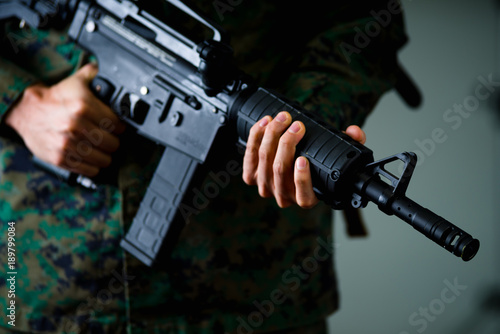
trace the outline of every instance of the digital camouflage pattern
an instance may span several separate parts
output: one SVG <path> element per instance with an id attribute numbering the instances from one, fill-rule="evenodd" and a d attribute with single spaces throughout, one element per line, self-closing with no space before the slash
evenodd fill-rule
<path id="1" fill-rule="evenodd" d="M 321 203 L 311 211 L 295 208 L 279 209 L 274 200 L 260 198 L 255 187 L 245 186 L 237 172 L 241 170 L 241 156 L 227 148 L 227 159 L 214 167 L 197 190 L 204 195 L 197 204 L 201 211 L 191 217 L 169 259 L 156 268 L 147 268 L 120 248 L 119 244 L 133 217 L 160 153 L 159 148 L 143 139 L 124 134 L 121 140 L 122 151 L 118 152 L 115 165 L 108 174 L 108 184 L 95 191 L 72 187 L 33 166 L 27 149 L 13 131 L 2 123 L 0 135 L 0 270 L 7 268 L 6 255 L 7 222 L 14 221 L 16 229 L 16 327 L 8 326 L 9 317 L 0 317 L 0 332 L 13 329 L 23 332 L 52 333 L 249 333 L 277 331 L 292 328 L 287 333 L 325 332 L 323 319 L 338 308 L 338 297 L 332 259 L 333 247 L 330 209 Z M 352 45 L 357 32 L 373 19 L 369 11 L 387 8 L 388 3 L 374 1 L 365 9 L 360 3 L 310 1 L 293 6 L 286 1 L 198 1 L 198 6 L 229 30 L 239 66 L 267 87 L 278 89 L 297 100 L 335 126 L 343 128 L 350 124 L 361 124 L 382 94 L 393 86 L 395 77 L 388 61 L 406 41 L 400 15 L 393 16 L 390 25 L 382 30 L 360 53 L 351 53 L 349 61 L 339 45 L 343 40 Z M 60 32 L 21 30 L 12 24 L 5 24 L 0 61 L 0 118 L 4 115 L 26 87 L 36 81 L 54 83 L 73 72 L 87 58 Z M 6 279 L 2 277 L 0 283 L 0 307 L 5 311 L 8 304 Z"/>

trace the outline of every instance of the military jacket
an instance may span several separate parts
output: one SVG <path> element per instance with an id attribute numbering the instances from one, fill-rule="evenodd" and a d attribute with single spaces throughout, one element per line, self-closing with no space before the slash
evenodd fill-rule
<path id="1" fill-rule="evenodd" d="M 275 331 L 314 323 L 335 311 L 339 304 L 334 270 L 331 208 L 321 203 L 309 211 L 295 207 L 280 210 L 274 200 L 259 197 L 257 189 L 244 184 L 240 175 L 242 158 L 228 147 L 226 160 L 212 170 L 197 188 L 203 196 L 200 212 L 191 216 L 168 259 L 153 268 L 146 267 L 118 245 L 131 223 L 162 150 L 144 138 L 122 135 L 119 163 L 109 177 L 111 182 L 94 190 L 71 186 L 32 164 L 31 154 L 17 134 L 1 121 L 27 86 L 37 82 L 52 84 L 71 74 L 89 57 L 70 40 L 64 31 L 19 28 L 16 21 L 2 22 L 3 37 L 0 62 L 0 272 L 8 272 L 8 238 L 15 229 L 15 285 L 8 275 L 0 279 L 0 306 L 6 315 L 11 301 L 15 303 L 15 328 L 10 317 L 0 316 L 0 330 L 43 333 L 253 333 Z M 343 129 L 350 124 L 361 125 L 382 94 L 393 87 L 396 80 L 392 63 L 397 51 L 406 41 L 399 7 L 395 1 L 351 2 L 225 1 L 199 1 L 195 4 L 228 31 L 239 67 L 264 86 L 275 89 L 295 100 L 333 126 Z M 229 174 L 232 182 L 221 182 Z M 15 298 L 7 297 L 14 287 Z"/>

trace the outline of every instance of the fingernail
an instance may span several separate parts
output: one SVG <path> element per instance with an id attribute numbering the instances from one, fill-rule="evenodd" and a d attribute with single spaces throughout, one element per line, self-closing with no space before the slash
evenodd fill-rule
<path id="1" fill-rule="evenodd" d="M 294 122 L 289 129 L 290 132 L 293 133 L 298 133 L 301 129 L 300 123 L 298 122 Z"/>
<path id="2" fill-rule="evenodd" d="M 307 164 L 307 160 L 303 157 L 299 157 L 297 160 L 296 165 L 297 169 L 301 170 L 305 169 Z"/>
<path id="3" fill-rule="evenodd" d="M 262 119 L 259 124 L 260 127 L 265 127 L 269 122 L 268 118 L 267 117 L 263 119 Z"/>
<path id="4" fill-rule="evenodd" d="M 278 114 L 275 119 L 279 122 L 283 123 L 284 122 L 287 120 L 287 116 L 286 113 L 282 112 Z"/>

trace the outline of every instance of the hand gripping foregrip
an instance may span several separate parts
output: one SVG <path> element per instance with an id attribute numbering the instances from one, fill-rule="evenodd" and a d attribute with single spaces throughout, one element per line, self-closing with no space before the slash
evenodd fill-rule
<path id="1" fill-rule="evenodd" d="M 336 209 L 344 207 L 350 200 L 352 193 L 348 191 L 352 184 L 352 179 L 357 171 L 373 161 L 373 154 L 371 150 L 355 141 L 345 134 L 335 129 L 324 126 L 303 111 L 299 106 L 295 106 L 287 100 L 263 88 L 259 88 L 238 108 L 237 117 L 237 130 L 241 142 L 246 143 L 250 129 L 255 123 L 267 115 L 274 117 L 281 111 L 288 111 L 293 119 L 302 122 L 306 129 L 305 135 L 297 147 L 297 156 L 301 155 L 307 157 L 311 165 L 314 190 L 322 200 Z"/>
<path id="2" fill-rule="evenodd" d="M 263 88 L 259 89 L 236 107 L 237 129 L 240 141 L 245 145 L 252 125 L 267 115 L 274 116 L 281 111 L 288 111 L 294 120 L 302 121 L 306 129 L 306 134 L 297 147 L 297 156 L 306 156 L 310 162 L 314 189 L 319 198 L 337 210 L 349 206 L 358 207 L 365 206 L 369 200 L 373 202 L 384 212 L 389 215 L 395 215 L 403 220 L 430 239 L 465 261 L 472 259 L 478 251 L 479 241 L 445 219 L 407 198 L 405 192 L 416 162 L 416 155 L 412 153 L 403 153 L 374 163 L 372 151 L 338 130 L 323 125 L 308 115 L 299 107 L 294 105 L 286 99 Z M 405 164 L 405 168 L 400 179 L 386 171 L 385 165 L 396 160 L 402 160 Z M 381 176 L 388 178 L 391 184 L 382 181 Z"/>

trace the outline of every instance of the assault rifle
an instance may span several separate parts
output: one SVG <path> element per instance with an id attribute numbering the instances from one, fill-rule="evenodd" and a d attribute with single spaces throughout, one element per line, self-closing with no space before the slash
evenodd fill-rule
<path id="1" fill-rule="evenodd" d="M 450 222 L 406 197 L 405 193 L 416 163 L 416 154 L 405 152 L 374 162 L 372 151 L 341 132 L 317 121 L 296 103 L 267 89 L 256 86 L 232 65 L 232 50 L 227 43 L 223 30 L 179 0 L 165 0 L 176 10 L 194 19 L 209 30 L 213 36 L 209 40 L 195 41 L 149 11 L 128 0 L 13 0 L 0 2 L 0 19 L 16 17 L 35 27 L 51 26 L 51 22 L 71 21 L 68 34 L 80 47 L 96 56 L 99 64 L 99 73 L 92 83 L 92 88 L 119 116 L 136 129 L 137 133 L 166 147 L 131 227 L 120 245 L 146 264 L 153 265 L 165 243 L 166 235 L 183 213 L 180 209 L 186 202 L 195 177 L 206 163 L 210 152 L 223 149 L 217 140 L 223 132 L 234 134 L 235 142 L 245 145 L 251 126 L 266 115 L 275 116 L 279 111 L 287 110 L 294 119 L 302 121 L 308 131 L 297 148 L 297 155 L 306 156 L 310 161 L 314 187 L 316 195 L 335 209 L 365 207 L 372 200 L 384 213 L 399 217 L 439 245 L 465 261 L 471 260 L 478 251 L 479 241 Z M 396 161 L 405 163 L 400 177 L 390 173 L 385 166 Z M 69 179 L 74 177 L 61 170 L 59 174 Z"/>

